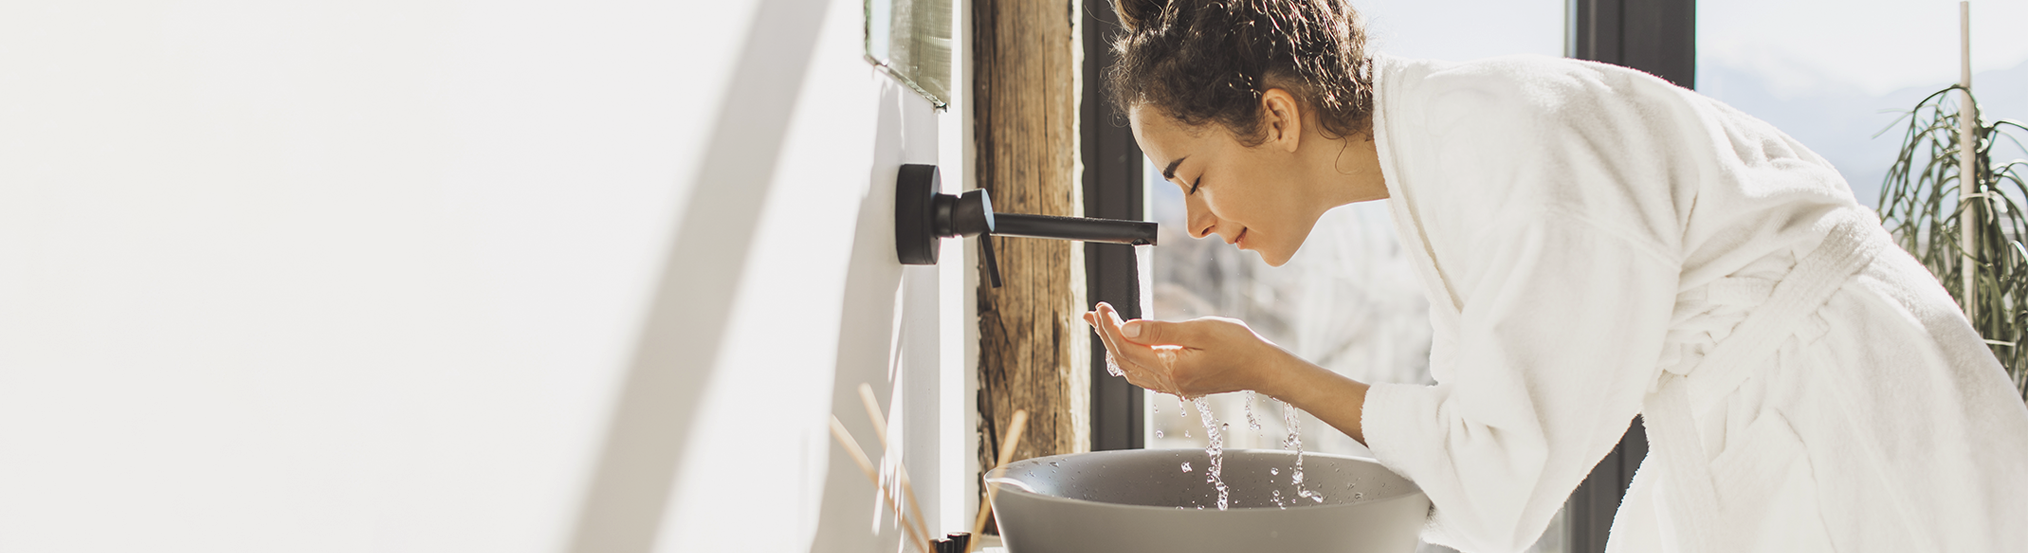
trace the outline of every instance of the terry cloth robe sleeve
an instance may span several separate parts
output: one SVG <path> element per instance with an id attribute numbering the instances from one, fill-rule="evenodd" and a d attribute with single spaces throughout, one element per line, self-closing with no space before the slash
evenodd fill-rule
<path id="1" fill-rule="evenodd" d="M 1653 374 L 1673 303 L 1676 267 L 1583 221 L 1542 218 L 1498 229 L 1481 244 L 1492 256 L 1460 317 L 1448 379 L 1433 386 L 1376 384 L 1364 402 L 1367 440 L 1380 462 L 1418 483 L 1435 505 L 1431 541 L 1470 551 L 1520 550 L 1533 542 L 1596 461 L 1615 445 L 1637 412 Z"/>
<path id="2" fill-rule="evenodd" d="M 1436 385 L 1374 384 L 1364 403 L 1364 431 L 1378 461 L 1416 482 L 1434 503 L 1425 540 L 1469 551 L 1517 551 L 1533 543 L 1576 486 L 1623 435 L 1659 369 L 1656 365 L 1671 318 L 1681 265 L 1656 238 L 1674 226 L 1667 208 L 1645 217 L 1639 197 L 1668 184 L 1629 185 L 1620 181 L 1643 170 L 1616 170 L 1629 143 L 1558 109 L 1577 109 L 1480 75 L 1429 76 L 1412 107 L 1385 112 L 1386 125 L 1417 127 L 1384 146 L 1400 164 L 1421 168 L 1387 175 L 1412 180 L 1415 192 L 1389 200 L 1407 202 L 1428 243 L 1404 235 L 1411 248 L 1428 245 L 1440 270 L 1438 289 L 1456 303 L 1455 317 L 1434 317 L 1439 336 L 1431 356 Z M 1616 205 L 1626 218 L 1606 221 L 1573 206 Z"/>

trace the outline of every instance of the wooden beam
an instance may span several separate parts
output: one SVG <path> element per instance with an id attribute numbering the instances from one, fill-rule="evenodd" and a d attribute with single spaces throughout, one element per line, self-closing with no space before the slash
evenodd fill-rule
<path id="1" fill-rule="evenodd" d="M 995 212 L 1080 216 L 1078 149 L 1078 38 L 1072 22 L 1080 3 L 1043 0 L 975 0 L 972 8 L 974 92 L 973 96 L 977 183 L 989 192 Z M 1089 451 L 1089 330 L 1079 317 L 1083 312 L 1084 256 L 1079 245 L 1066 241 L 993 237 L 1004 287 L 992 288 L 983 274 L 977 296 L 980 338 L 978 403 L 981 415 L 980 466 L 991 466 L 998 452 L 992 451 L 1016 410 L 1026 409 L 1031 415 L 1014 459 Z"/>

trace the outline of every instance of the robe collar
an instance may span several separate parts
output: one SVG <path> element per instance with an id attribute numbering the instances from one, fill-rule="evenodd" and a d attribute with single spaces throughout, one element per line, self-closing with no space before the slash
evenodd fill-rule
<path id="1" fill-rule="evenodd" d="M 1462 302 L 1450 287 L 1443 273 L 1436 263 L 1434 253 L 1414 205 L 1414 199 L 1402 177 L 1393 148 L 1393 141 L 1398 136 L 1391 127 L 1390 112 L 1397 108 L 1395 95 L 1390 92 L 1391 80 L 1400 69 L 1400 63 L 1395 58 L 1376 54 L 1373 59 L 1374 103 L 1372 127 L 1382 174 L 1389 197 L 1389 209 L 1404 251 L 1408 252 L 1432 305 L 1442 305 L 1440 311 L 1453 321 L 1461 314 Z"/>

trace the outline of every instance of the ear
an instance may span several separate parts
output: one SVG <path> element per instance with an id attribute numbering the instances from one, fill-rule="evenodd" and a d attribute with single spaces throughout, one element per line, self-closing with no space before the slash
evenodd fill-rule
<path id="1" fill-rule="evenodd" d="M 1299 104 L 1291 93 L 1281 88 L 1270 88 L 1262 94 L 1261 103 L 1262 116 L 1261 124 L 1265 132 L 1263 146 L 1269 146 L 1292 152 L 1298 148 L 1302 133 L 1302 116 Z"/>

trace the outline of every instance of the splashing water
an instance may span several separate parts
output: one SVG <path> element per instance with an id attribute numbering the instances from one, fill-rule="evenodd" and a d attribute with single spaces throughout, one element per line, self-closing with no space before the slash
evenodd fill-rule
<path id="1" fill-rule="evenodd" d="M 1207 398 L 1199 397 L 1194 400 L 1207 434 L 1209 444 L 1205 450 L 1209 458 L 1206 475 L 1207 481 L 1213 484 L 1219 494 L 1217 506 L 1220 511 L 1227 510 L 1229 505 L 1229 489 L 1222 480 L 1222 456 L 1223 438 L 1221 430 L 1224 426 L 1216 420 L 1211 413 Z"/>
<path id="2" fill-rule="evenodd" d="M 1112 377 L 1124 377 L 1124 370 L 1119 366 L 1113 355 L 1108 351 L 1105 357 L 1106 370 Z"/>
<path id="3" fill-rule="evenodd" d="M 1184 472 L 1191 472 L 1192 468 L 1190 463 L 1186 461 L 1181 463 L 1181 470 Z"/>
<path id="4" fill-rule="evenodd" d="M 1246 392 L 1245 411 L 1250 430 L 1259 431 L 1262 427 L 1255 415 L 1253 406 L 1255 402 L 1256 393 L 1250 390 Z"/>
<path id="5" fill-rule="evenodd" d="M 1279 400 L 1275 401 L 1281 405 L 1284 416 L 1284 422 L 1289 434 L 1283 443 L 1283 449 L 1293 449 L 1296 454 L 1295 466 L 1292 470 L 1291 479 L 1296 488 L 1298 497 L 1308 498 L 1320 503 L 1324 501 L 1324 496 L 1308 489 L 1304 484 L 1302 441 L 1300 435 L 1300 412 L 1293 406 Z"/>

